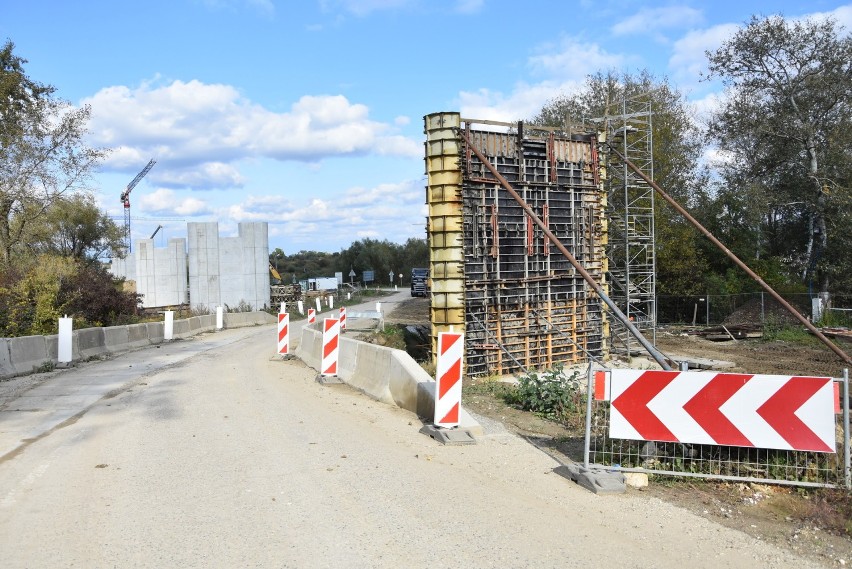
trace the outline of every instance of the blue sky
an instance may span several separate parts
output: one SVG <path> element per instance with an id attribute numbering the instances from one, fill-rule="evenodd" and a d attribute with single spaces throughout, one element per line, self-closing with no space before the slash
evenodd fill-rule
<path id="1" fill-rule="evenodd" d="M 707 50 L 716 47 L 753 14 L 782 14 L 790 18 L 831 15 L 852 30 L 852 3 L 829 1 L 736 2 L 709 0 L 679 2 L 499 0 L 149 0 L 145 2 L 1 0 L 0 40 L 12 39 L 31 79 L 54 85 L 63 99 L 93 108 L 88 144 L 113 149 L 94 182 L 100 204 L 121 223 L 120 192 L 153 157 L 158 163 L 131 194 L 133 239 L 147 237 L 162 223 L 157 245 L 172 237 L 184 237 L 186 221 L 218 221 L 223 235 L 235 234 L 238 221 L 269 221 L 271 248 L 279 247 L 289 254 L 302 250 L 337 251 L 364 237 L 402 242 L 409 237 L 425 237 L 424 114 L 455 110 L 470 118 L 513 121 L 533 117 L 549 99 L 576 89 L 587 74 L 610 69 L 633 72 L 644 68 L 667 78 L 693 101 L 697 115 L 718 100 L 720 86 L 699 81 Z"/>

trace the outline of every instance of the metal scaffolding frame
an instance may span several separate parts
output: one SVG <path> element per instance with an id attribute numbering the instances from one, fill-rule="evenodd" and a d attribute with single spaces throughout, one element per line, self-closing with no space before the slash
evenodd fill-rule
<path id="1" fill-rule="evenodd" d="M 656 278 L 654 196 L 654 189 L 616 153 L 608 151 L 605 155 L 607 176 L 604 184 L 607 194 L 607 213 L 609 221 L 608 272 L 611 298 L 636 326 L 655 340 L 656 326 Z M 652 179 L 654 175 L 653 149 L 652 108 L 649 100 L 625 99 L 621 103 L 621 114 L 606 116 L 602 120 L 608 143 L 619 150 L 625 158 L 637 166 Z M 639 347 L 619 322 L 613 322 L 610 338 L 610 349 L 614 352 L 624 351 L 628 354 Z"/>

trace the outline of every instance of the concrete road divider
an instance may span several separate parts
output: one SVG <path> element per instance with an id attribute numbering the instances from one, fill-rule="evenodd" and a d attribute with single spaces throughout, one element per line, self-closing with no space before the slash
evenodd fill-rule
<path id="1" fill-rule="evenodd" d="M 86 329 L 75 330 L 74 335 L 76 339 L 77 349 L 80 359 L 87 359 L 100 356 L 108 352 L 105 342 L 104 328 L 84 328 Z M 51 353 L 50 356 L 55 355 Z"/>
<path id="2" fill-rule="evenodd" d="M 12 362 L 10 352 L 10 340 L 6 338 L 0 338 L 0 376 L 5 377 L 15 375 L 15 371 Z"/>
<path id="3" fill-rule="evenodd" d="M 104 340 L 104 346 L 106 351 L 111 353 L 123 349 L 130 344 L 129 335 L 129 331 L 127 326 L 115 326 L 113 327 L 103 328 Z"/>
<path id="4" fill-rule="evenodd" d="M 164 342 L 164 322 L 156 322 L 101 328 L 86 328 L 72 331 L 72 361 L 80 361 Z M 28 374 L 39 369 L 58 365 L 58 335 L 0 338 L 0 378 Z M 199 333 L 216 331 L 216 314 L 174 321 L 174 338 L 187 338 Z M 249 312 L 245 313 L 229 313 L 224 315 L 225 327 L 234 328 L 275 323 L 275 317 L 265 312 Z"/>
<path id="5" fill-rule="evenodd" d="M 340 337 L 338 377 L 345 382 L 377 400 L 403 408 L 431 421 L 434 413 L 436 382 L 410 355 L 403 351 L 367 343 L 344 337 Z M 296 355 L 314 369 L 319 369 L 322 357 L 322 332 L 306 325 L 302 330 L 301 340 L 296 350 Z M 459 427 L 470 431 L 473 436 L 482 436 L 482 427 L 462 408 L 459 417 Z"/>
<path id="6" fill-rule="evenodd" d="M 16 374 L 32 373 L 32 371 L 51 361 L 47 351 L 47 344 L 45 336 L 27 336 L 8 339 L 11 364 L 12 368 Z"/>

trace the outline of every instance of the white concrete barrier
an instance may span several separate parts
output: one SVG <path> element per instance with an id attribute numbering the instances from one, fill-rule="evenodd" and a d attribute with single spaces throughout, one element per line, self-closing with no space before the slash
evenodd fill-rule
<path id="1" fill-rule="evenodd" d="M 367 343 L 341 336 L 340 360 L 338 368 L 338 378 L 377 400 L 408 410 L 429 421 L 433 418 L 434 412 L 436 382 L 410 355 L 403 351 Z M 302 330 L 301 340 L 295 354 L 312 368 L 319 369 L 322 355 L 322 332 L 306 325 Z M 482 427 L 462 407 L 459 419 L 460 427 L 468 430 L 476 437 L 484 434 Z"/>
<path id="2" fill-rule="evenodd" d="M 10 348 L 10 339 L 4 338 L 0 338 L 0 377 L 6 377 L 14 375 L 16 373 L 11 359 Z"/>
<path id="3" fill-rule="evenodd" d="M 117 353 L 154 344 L 163 343 L 165 334 L 165 322 L 160 322 L 101 328 L 88 328 L 72 331 L 72 361 L 79 361 L 106 354 Z M 0 338 L 0 378 L 28 374 L 43 366 L 59 363 L 59 335 L 54 335 L 10 338 Z M 186 338 L 202 332 L 216 332 L 216 314 L 174 321 L 174 338 Z M 231 328 L 275 323 L 275 317 L 265 312 L 239 313 L 239 317 L 228 320 L 229 314 L 225 314 L 226 321 Z"/>
<path id="4" fill-rule="evenodd" d="M 48 354 L 45 336 L 24 336 L 24 337 L 9 338 L 9 347 L 11 364 L 16 374 L 24 374 L 31 373 L 36 369 L 55 360 L 53 356 Z"/>
<path id="5" fill-rule="evenodd" d="M 115 326 L 103 328 L 104 340 L 104 345 L 107 352 L 113 353 L 119 351 L 126 350 L 130 342 L 129 335 L 129 330 L 127 326 Z"/>
<path id="6" fill-rule="evenodd" d="M 86 359 L 97 357 L 107 353 L 107 351 L 104 340 L 104 328 L 86 328 L 75 331 L 74 335 L 77 340 L 77 345 L 79 352 L 79 358 Z"/>
<path id="7" fill-rule="evenodd" d="M 162 332 L 159 333 L 159 341 L 154 341 L 150 336 L 150 330 L 147 323 L 140 323 L 126 326 L 128 334 L 127 346 L 123 349 L 144 347 L 153 343 L 158 343 L 162 341 Z"/>

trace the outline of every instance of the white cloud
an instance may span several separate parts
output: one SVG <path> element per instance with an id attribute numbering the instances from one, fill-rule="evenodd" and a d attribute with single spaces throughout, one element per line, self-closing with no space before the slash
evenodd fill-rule
<path id="1" fill-rule="evenodd" d="M 804 16 L 799 19 L 804 19 L 808 18 L 816 20 L 823 20 L 828 18 L 832 18 L 845 28 L 846 34 L 852 32 L 852 5 L 845 5 L 828 12 L 817 12 Z"/>
<path id="2" fill-rule="evenodd" d="M 382 184 L 370 189 L 355 187 L 346 191 L 340 202 L 341 206 L 346 210 L 353 208 L 381 207 L 391 204 L 395 206 L 418 204 L 425 202 L 422 186 L 416 186 L 414 182 Z"/>
<path id="3" fill-rule="evenodd" d="M 422 144 L 395 133 L 396 126 L 370 120 L 368 107 L 361 104 L 354 104 L 342 95 L 303 96 L 286 112 L 273 112 L 246 99 L 231 85 L 207 84 L 194 80 L 188 82 L 178 81 L 158 86 L 147 83 L 133 89 L 122 86 L 105 88 L 82 102 L 92 106 L 91 143 L 96 146 L 119 148 L 107 161 L 107 168 L 131 170 L 152 157 L 168 165 L 173 174 L 170 179 L 160 178 L 163 167 L 151 175 L 154 179 L 172 185 L 190 185 L 195 189 L 211 187 L 232 187 L 241 185 L 243 179 L 233 163 L 246 158 L 267 158 L 316 162 L 331 156 L 359 156 L 373 154 L 413 157 L 422 156 Z"/>
<path id="4" fill-rule="evenodd" d="M 456 5 L 456 12 L 467 14 L 472 14 L 480 12 L 484 6 L 484 0 L 457 0 Z"/>
<path id="5" fill-rule="evenodd" d="M 608 53 L 596 43 L 579 41 L 574 38 L 564 36 L 558 44 L 546 44 L 537 49 L 540 53 L 529 58 L 528 65 L 534 74 L 543 75 L 553 80 L 572 81 L 581 81 L 588 75 L 598 71 L 621 66 L 628 62 L 627 58 L 620 54 L 614 54 Z"/>
<path id="6" fill-rule="evenodd" d="M 270 223 L 270 234 L 286 236 L 288 243 L 303 244 L 309 248 L 316 248 L 318 242 L 350 243 L 354 236 L 387 239 L 394 242 L 401 242 L 410 237 L 424 237 L 426 209 L 423 189 L 425 182 L 421 180 L 409 180 L 404 182 L 383 184 L 370 188 L 352 187 L 338 195 L 325 198 L 312 198 L 302 203 L 286 200 L 277 195 L 249 196 L 240 203 L 232 205 L 219 212 L 219 218 L 233 222 L 246 221 L 266 221 Z"/>
<path id="7" fill-rule="evenodd" d="M 275 7 L 272 0 L 201 0 L 201 4 L 212 10 L 222 10 L 227 9 L 233 11 L 241 9 L 244 5 L 259 13 L 268 16 L 275 14 Z"/>
<path id="8" fill-rule="evenodd" d="M 647 35 L 666 29 L 687 27 L 699 24 L 704 19 L 701 11 L 685 6 L 670 6 L 668 7 L 644 8 L 635 14 L 615 24 L 610 29 L 615 36 L 620 36 L 636 34 Z"/>
<path id="9" fill-rule="evenodd" d="M 677 83 L 684 88 L 694 87 L 700 81 L 700 77 L 707 67 L 706 52 L 715 50 L 726 40 L 732 36 L 739 28 L 738 24 L 728 23 L 714 26 L 706 29 L 691 31 L 674 43 L 673 53 L 669 60 L 669 66 Z"/>
<path id="10" fill-rule="evenodd" d="M 580 88 L 588 75 L 598 71 L 623 66 L 629 62 L 629 58 L 622 55 L 608 53 L 595 43 L 581 43 L 573 38 L 563 37 L 559 44 L 547 44 L 538 48 L 538 53 L 529 58 L 527 64 L 532 74 L 542 78 L 539 83 L 518 82 L 509 94 L 482 88 L 476 91 L 463 91 L 459 93 L 459 108 L 463 116 L 474 118 L 487 118 L 492 120 L 511 121 L 530 118 L 538 113 L 547 102 L 559 95 L 573 92 Z"/>
<path id="11" fill-rule="evenodd" d="M 213 210 L 208 203 L 199 199 L 192 197 L 178 197 L 173 190 L 161 188 L 140 196 L 137 204 L 140 210 L 144 213 L 163 215 L 175 215 L 194 216 L 211 214 Z"/>
<path id="12" fill-rule="evenodd" d="M 689 105 L 693 119 L 699 126 L 706 126 L 711 115 L 716 111 L 722 108 L 725 101 L 724 93 L 716 92 L 712 92 L 700 98 L 689 101 Z"/>
<path id="13" fill-rule="evenodd" d="M 162 173 L 158 173 L 157 180 L 164 185 L 176 188 L 194 188 L 210 186 L 217 187 L 229 187 L 234 188 L 243 186 L 245 182 L 244 178 L 234 166 L 220 162 L 206 162 L 183 167 L 172 166 Z"/>
<path id="14" fill-rule="evenodd" d="M 332 12 L 338 8 L 358 16 L 365 16 L 372 12 L 384 10 L 401 8 L 413 4 L 412 0 L 321 0 L 320 5 L 322 10 L 328 12 Z"/>

